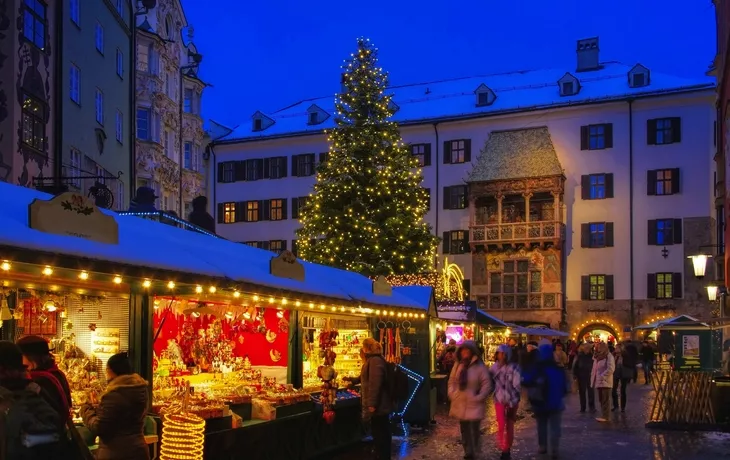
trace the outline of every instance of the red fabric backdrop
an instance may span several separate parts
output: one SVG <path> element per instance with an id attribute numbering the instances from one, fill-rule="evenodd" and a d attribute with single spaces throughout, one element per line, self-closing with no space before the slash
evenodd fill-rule
<path id="1" fill-rule="evenodd" d="M 283 310 L 283 318 L 278 318 L 276 309 L 264 309 L 263 323 L 250 320 L 243 320 L 240 316 L 232 321 L 223 317 L 221 322 L 224 338 L 235 344 L 233 354 L 237 357 L 243 357 L 248 356 L 252 365 L 257 366 L 287 366 L 288 360 L 288 333 L 289 311 Z M 198 318 L 175 313 L 168 309 L 166 318 L 162 329 L 154 344 L 154 351 L 158 357 L 167 347 L 170 340 L 175 339 L 183 350 L 184 358 L 188 360 L 189 347 L 185 346 L 185 335 L 191 332 L 190 325 L 197 338 L 199 329 L 205 330 L 217 318 L 212 315 L 204 315 Z M 155 312 L 154 319 L 154 332 L 158 331 L 166 310 L 160 309 Z M 281 353 L 281 358 L 278 362 L 274 362 L 270 354 L 271 350 L 276 350 Z M 267 341 L 266 334 L 267 330 L 277 334 L 272 344 Z"/>

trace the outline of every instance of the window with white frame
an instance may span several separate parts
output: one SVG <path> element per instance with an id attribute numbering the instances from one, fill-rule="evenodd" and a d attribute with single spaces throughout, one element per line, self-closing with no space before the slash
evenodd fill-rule
<path id="1" fill-rule="evenodd" d="M 103 55 L 104 53 L 104 30 L 102 25 L 98 21 L 95 26 L 95 45 L 97 50 Z"/>
<path id="2" fill-rule="evenodd" d="M 184 168 L 189 169 L 193 169 L 193 144 L 190 142 L 184 142 Z"/>
<path id="3" fill-rule="evenodd" d="M 121 111 L 117 110 L 116 112 L 115 119 L 115 123 L 116 139 L 119 143 L 123 143 L 123 115 Z"/>
<path id="4" fill-rule="evenodd" d="M 80 69 L 75 65 L 71 63 L 69 73 L 70 81 L 70 85 L 69 92 L 71 100 L 80 105 Z"/>
<path id="5" fill-rule="evenodd" d="M 143 72 L 150 72 L 150 60 L 152 49 L 152 47 L 143 44 L 138 46 L 137 53 L 137 62 L 136 66 L 138 71 Z"/>
<path id="6" fill-rule="evenodd" d="M 136 134 L 138 139 L 145 140 L 151 140 L 152 136 L 151 129 L 151 110 L 148 108 L 138 108 L 137 113 Z"/>
<path id="7" fill-rule="evenodd" d="M 104 122 L 104 107 L 103 92 L 97 87 L 95 95 L 95 105 L 96 121 L 103 126 Z"/>
<path id="8" fill-rule="evenodd" d="M 172 137 L 172 132 L 169 130 L 165 130 L 164 139 L 163 138 L 164 145 L 164 149 L 165 153 L 168 158 L 173 159 L 174 153 L 174 143 Z"/>
<path id="9" fill-rule="evenodd" d="M 80 26 L 80 19 L 79 4 L 80 0 L 70 0 L 69 9 L 70 18 L 72 22 L 78 26 Z"/>
<path id="10" fill-rule="evenodd" d="M 81 179 L 78 177 L 81 175 L 82 155 L 80 151 L 74 148 L 71 148 L 69 158 L 70 156 L 70 162 L 69 169 L 67 175 L 71 177 L 70 184 L 79 189 L 81 188 Z"/>
<path id="11" fill-rule="evenodd" d="M 117 48 L 116 53 L 116 71 L 117 75 L 121 78 L 123 78 L 124 60 L 124 56 L 121 50 Z"/>

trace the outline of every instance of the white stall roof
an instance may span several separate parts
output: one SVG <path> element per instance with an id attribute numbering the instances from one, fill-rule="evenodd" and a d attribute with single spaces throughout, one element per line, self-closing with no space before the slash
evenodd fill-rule
<path id="1" fill-rule="evenodd" d="M 270 275 L 270 263 L 273 253 L 268 251 L 186 230 L 134 216 L 120 216 L 109 210 L 100 210 L 105 214 L 113 216 L 118 223 L 119 233 L 119 244 L 106 244 L 75 237 L 45 233 L 29 227 L 28 209 L 34 199 L 49 200 L 53 196 L 35 190 L 0 182 L 0 245 L 8 246 L 91 259 L 201 275 L 260 285 L 303 293 L 396 307 L 420 308 L 416 301 L 394 292 L 392 296 L 375 295 L 372 291 L 372 280 L 360 274 L 305 262 L 305 282 Z"/>

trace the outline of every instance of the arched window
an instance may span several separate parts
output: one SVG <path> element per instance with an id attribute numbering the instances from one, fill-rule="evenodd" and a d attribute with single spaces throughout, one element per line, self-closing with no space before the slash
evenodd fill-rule
<path id="1" fill-rule="evenodd" d="M 173 26 L 172 19 L 170 15 L 168 15 L 165 20 L 165 28 L 166 38 L 168 39 L 172 39 L 173 30 Z"/>

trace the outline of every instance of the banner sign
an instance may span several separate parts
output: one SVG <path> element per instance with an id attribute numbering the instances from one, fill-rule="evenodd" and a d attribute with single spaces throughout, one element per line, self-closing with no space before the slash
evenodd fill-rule
<path id="1" fill-rule="evenodd" d="M 462 301 L 464 302 L 452 303 L 441 303 L 436 305 L 438 319 L 465 322 L 474 322 L 476 319 L 476 313 L 477 305 L 476 301 Z"/>

